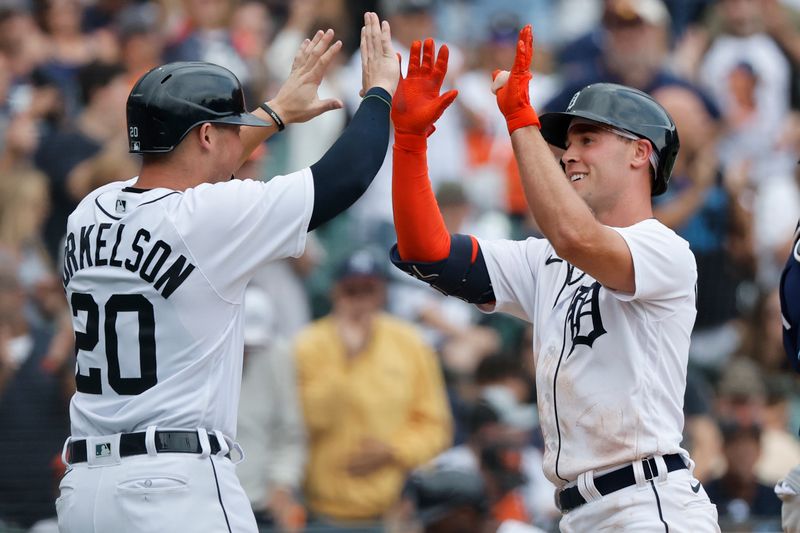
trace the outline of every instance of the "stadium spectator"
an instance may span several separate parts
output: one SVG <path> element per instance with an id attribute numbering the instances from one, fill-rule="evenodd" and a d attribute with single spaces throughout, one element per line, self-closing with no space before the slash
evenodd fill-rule
<path id="1" fill-rule="evenodd" d="M 109 143 L 120 143 L 127 148 L 125 125 L 125 102 L 129 93 L 123 66 L 116 64 L 90 63 L 79 72 L 83 108 L 74 121 L 67 124 L 61 129 L 43 138 L 34 157 L 34 163 L 49 177 L 51 210 L 44 231 L 45 244 L 49 253 L 56 258 L 61 251 L 61 241 L 66 229 L 66 220 L 85 193 L 92 189 L 76 187 L 71 183 L 72 171 L 82 162 L 98 154 Z"/>
<path id="2" fill-rule="evenodd" d="M 789 236 L 800 213 L 800 196 L 795 177 L 798 155 L 795 147 L 785 144 L 784 139 L 790 121 L 792 65 L 783 49 L 767 31 L 763 2 L 756 0 L 722 0 L 716 4 L 722 31 L 712 40 L 699 68 L 699 81 L 712 96 L 722 112 L 725 129 L 718 145 L 720 160 L 727 169 L 746 164 L 747 182 L 752 191 L 753 230 L 755 234 L 754 253 L 757 260 L 757 280 L 760 286 L 767 289 L 777 286 L 781 268 L 788 252 Z"/>
<path id="3" fill-rule="evenodd" d="M 367 251 L 362 249 L 352 255 L 340 266 L 332 292 L 333 308 L 331 314 L 316 321 L 297 335 L 295 343 L 300 395 L 309 437 L 309 459 L 303 491 L 312 514 L 313 523 L 340 531 L 380 530 L 380 521 L 397 499 L 407 474 L 449 445 L 451 441 L 451 422 L 440 370 L 434 353 L 411 324 L 398 320 L 381 311 L 384 303 L 386 264 Z"/>
<path id="4" fill-rule="evenodd" d="M 70 429 L 67 409 L 69 394 L 63 386 L 66 377 L 72 377 L 72 368 L 68 365 L 52 369 L 44 363 L 52 335 L 50 329 L 32 323 L 25 317 L 26 296 L 17 273 L 18 263 L 4 252 L 0 257 L 0 422 L 4 430 L 0 433 L 0 445 L 4 451 L 0 458 L 0 521 L 19 527 L 29 527 L 39 520 L 51 517 L 55 514 L 52 474 L 50 468 L 52 457 L 58 453 Z"/>
<path id="5" fill-rule="evenodd" d="M 728 465 L 725 474 L 721 477 L 712 481 L 706 485 L 706 490 L 712 502 L 717 505 L 721 522 L 728 521 L 741 527 L 746 526 L 752 517 L 780 517 L 781 504 L 771 487 L 760 483 L 756 478 L 754 466 L 761 452 L 760 442 L 761 432 L 759 425 L 741 425 L 735 422 L 722 423 L 722 432 L 724 440 L 724 453 Z"/>

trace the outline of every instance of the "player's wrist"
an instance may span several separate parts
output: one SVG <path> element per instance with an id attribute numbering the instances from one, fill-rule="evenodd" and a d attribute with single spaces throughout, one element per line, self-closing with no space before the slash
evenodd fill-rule
<path id="1" fill-rule="evenodd" d="M 408 152 L 427 152 L 427 134 L 425 133 L 402 131 L 395 130 L 394 146 Z"/>
<path id="2" fill-rule="evenodd" d="M 381 89 L 387 93 L 390 98 L 394 96 L 397 86 L 397 80 L 375 80 L 370 86 L 370 88 L 365 94 L 374 89 Z"/>
<path id="3" fill-rule="evenodd" d="M 382 101 L 388 105 L 390 110 L 392 106 L 392 102 L 393 94 L 387 90 L 383 86 L 375 85 L 368 89 L 365 93 L 362 101 L 368 98 L 376 98 Z"/>
<path id="4" fill-rule="evenodd" d="M 541 129 L 541 124 L 538 115 L 532 106 L 528 105 L 506 115 L 505 116 L 509 133 L 510 134 L 521 127 L 534 126 Z"/>
<path id="5" fill-rule="evenodd" d="M 281 103 L 273 100 L 260 103 L 259 108 L 261 109 L 268 115 L 269 119 L 278 130 L 279 131 L 283 130 L 287 124 L 291 123 L 291 115 Z"/>

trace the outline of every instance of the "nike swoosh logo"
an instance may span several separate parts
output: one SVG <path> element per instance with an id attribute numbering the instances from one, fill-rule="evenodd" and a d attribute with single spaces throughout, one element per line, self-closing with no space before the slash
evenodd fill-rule
<path id="1" fill-rule="evenodd" d="M 698 481 L 696 485 L 691 485 L 690 483 L 691 488 L 694 493 L 698 493 L 701 486 L 701 483 Z"/>

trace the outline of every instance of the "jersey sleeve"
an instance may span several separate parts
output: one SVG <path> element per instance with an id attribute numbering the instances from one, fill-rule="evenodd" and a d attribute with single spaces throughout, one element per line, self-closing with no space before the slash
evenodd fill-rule
<path id="1" fill-rule="evenodd" d="M 524 241 L 498 240 L 478 240 L 484 257 L 495 296 L 494 310 L 481 305 L 480 310 L 492 312 L 504 312 L 530 322 L 534 314 L 534 299 L 539 266 L 547 242 L 542 239 L 530 238 Z"/>
<path id="2" fill-rule="evenodd" d="M 238 302 L 245 287 L 257 269 L 268 261 L 301 255 L 304 249 L 314 198 L 312 174 L 309 168 L 291 174 L 275 177 L 268 182 L 235 179 L 217 184 L 204 184 L 185 192 L 179 208 L 173 215 L 175 225 L 203 274 L 223 298 Z"/>
<path id="3" fill-rule="evenodd" d="M 696 289 L 697 275 L 696 260 L 687 242 L 665 226 L 654 220 L 648 220 L 626 228 L 612 228 L 622 236 L 628 245 L 634 263 L 635 289 L 634 294 L 608 289 L 611 294 L 622 301 L 667 301 L 692 295 Z"/>
<path id="4" fill-rule="evenodd" d="M 795 233 L 793 248 L 780 278 L 779 292 L 783 331 L 783 342 L 787 358 L 794 369 L 800 373 L 800 222 Z"/>

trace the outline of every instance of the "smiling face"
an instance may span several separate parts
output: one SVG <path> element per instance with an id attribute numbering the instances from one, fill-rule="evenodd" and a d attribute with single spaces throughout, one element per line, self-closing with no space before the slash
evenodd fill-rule
<path id="1" fill-rule="evenodd" d="M 650 152 L 648 141 L 623 138 L 598 124 L 579 123 L 569 128 L 567 136 L 567 148 L 561 158 L 566 176 L 578 193 L 598 217 L 612 209 L 623 197 L 622 193 L 630 186 L 638 168 L 642 168 L 642 151 L 646 152 L 645 161 Z"/>

